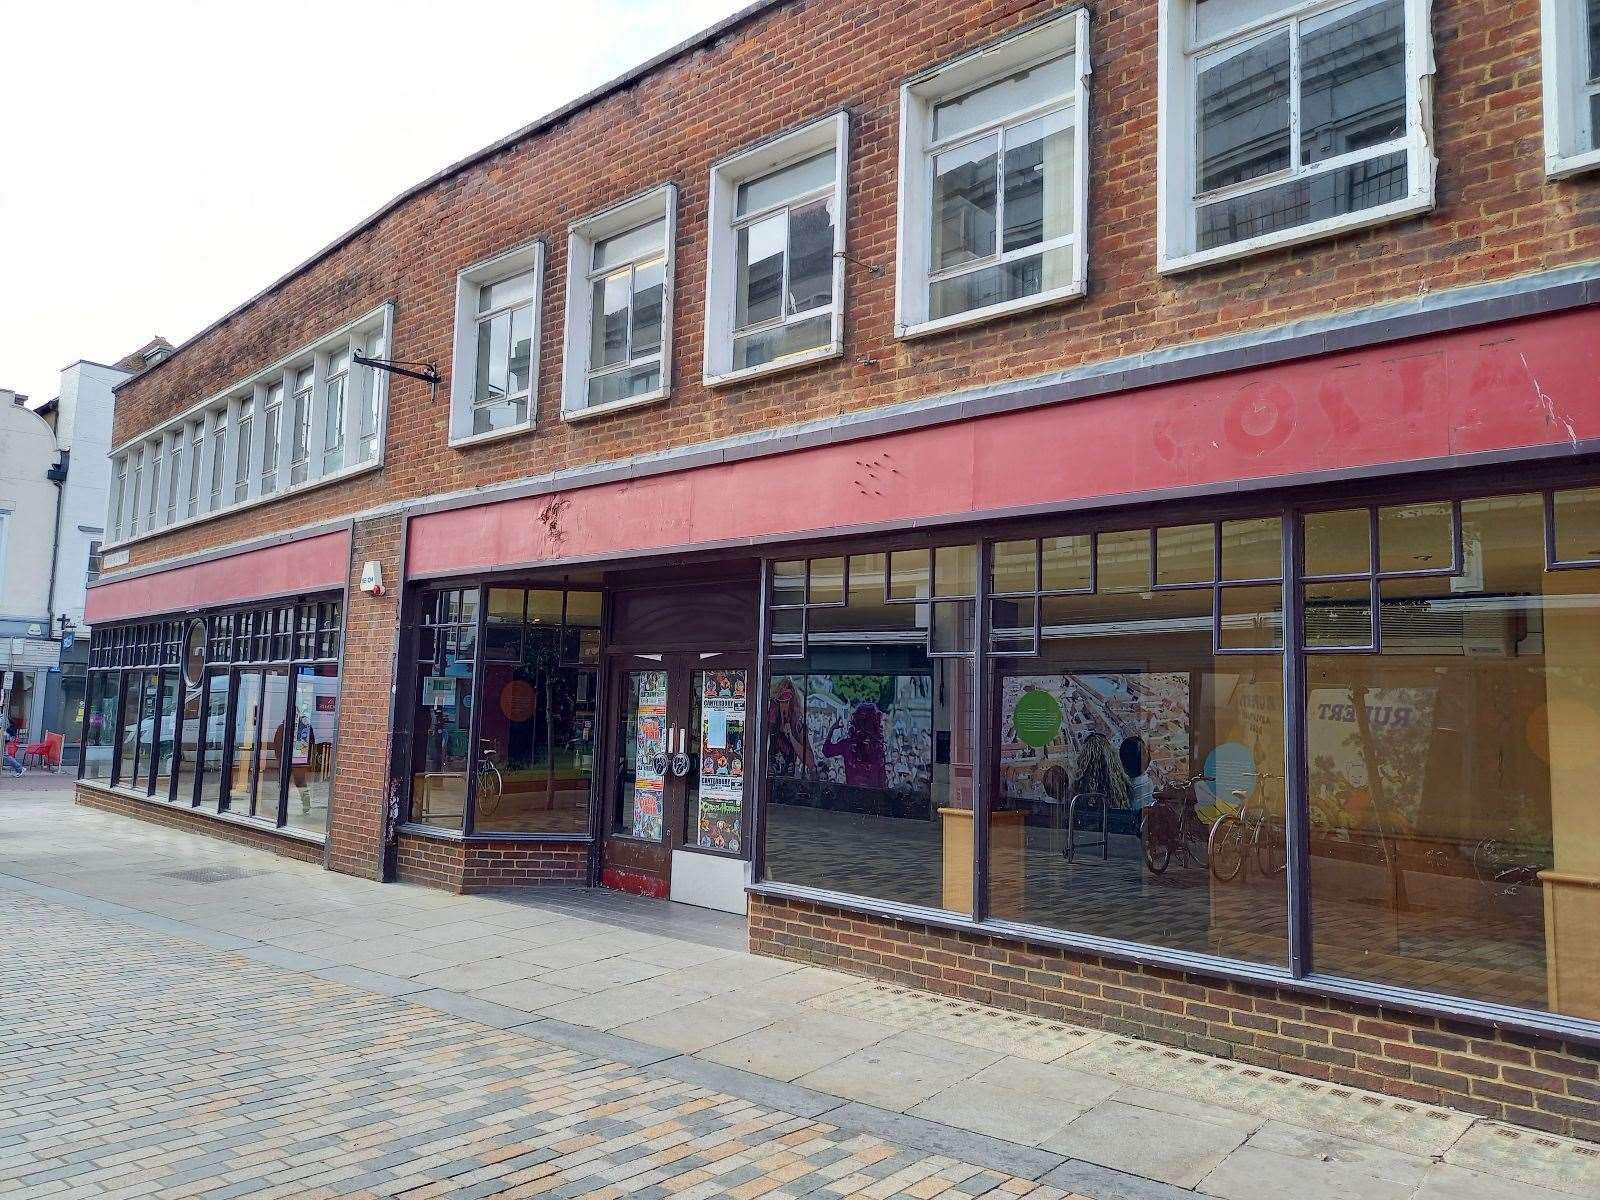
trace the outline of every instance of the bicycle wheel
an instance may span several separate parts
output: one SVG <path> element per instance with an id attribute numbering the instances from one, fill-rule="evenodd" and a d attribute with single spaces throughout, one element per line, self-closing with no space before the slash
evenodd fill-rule
<path id="1" fill-rule="evenodd" d="M 1210 838 L 1210 871 L 1219 882 L 1229 883 L 1238 878 L 1243 870 L 1245 862 L 1245 829 L 1243 824 L 1235 815 L 1225 815 L 1217 820 L 1212 827 Z"/>
<path id="2" fill-rule="evenodd" d="M 477 810 L 480 815 L 489 816 L 496 811 L 503 789 L 503 780 L 498 770 L 492 767 L 480 771 L 478 782 Z"/>
<path id="3" fill-rule="evenodd" d="M 1154 874 L 1161 874 L 1165 872 L 1170 862 L 1175 839 L 1170 812 L 1165 804 L 1157 804 L 1143 809 L 1141 818 L 1143 851 L 1147 865 Z"/>
<path id="4" fill-rule="evenodd" d="M 1263 875 L 1270 878 L 1286 871 L 1287 859 L 1285 832 L 1282 826 L 1265 820 L 1256 830 L 1255 843 L 1258 865 Z"/>

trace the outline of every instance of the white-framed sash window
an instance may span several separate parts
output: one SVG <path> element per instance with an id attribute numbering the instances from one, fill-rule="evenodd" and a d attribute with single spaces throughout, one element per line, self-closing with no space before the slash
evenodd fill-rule
<path id="1" fill-rule="evenodd" d="M 283 383 L 281 379 L 268 384 L 262 412 L 262 451 L 259 495 L 269 495 L 276 491 L 282 434 L 282 421 L 284 390 Z"/>
<path id="2" fill-rule="evenodd" d="M 451 443 L 457 445 L 531 429 L 537 419 L 538 355 L 543 295 L 544 244 L 536 241 L 505 252 L 463 270 L 457 277 L 457 302 L 451 397 Z"/>
<path id="3" fill-rule="evenodd" d="M 981 321 L 1084 294 L 1087 266 L 1088 12 L 1079 8 L 919 76 L 903 86 L 896 333 L 909 337 Z"/>
<path id="4" fill-rule="evenodd" d="M 314 367 L 307 365 L 295 373 L 292 403 L 292 422 L 289 467 L 290 487 L 302 484 L 308 479 L 309 473 L 314 387 Z"/>
<path id="5" fill-rule="evenodd" d="M 705 383 L 713 385 L 838 356 L 842 349 L 845 223 L 844 204 L 849 120 L 843 111 L 723 160 L 711 169 L 705 358 Z"/>
<path id="6" fill-rule="evenodd" d="M 676 188 L 669 184 L 574 224 L 569 231 L 567 316 L 562 408 L 564 419 L 572 420 L 664 398 L 670 390 L 673 243 L 675 238 Z"/>
<path id="7" fill-rule="evenodd" d="M 1600 167 L 1600 0 L 1542 0 L 1542 63 L 1547 175 L 1555 179 Z"/>
<path id="8" fill-rule="evenodd" d="M 346 408 L 348 394 L 350 351 L 348 346 L 336 346 L 328 352 L 323 387 L 324 402 L 323 411 L 322 474 L 327 475 L 342 470 L 344 463 Z"/>
<path id="9" fill-rule="evenodd" d="M 1183 270 L 1426 211 L 1433 206 L 1435 165 L 1430 128 L 1432 49 L 1428 0 L 1162 0 L 1160 46 L 1158 256 L 1162 271 Z"/>

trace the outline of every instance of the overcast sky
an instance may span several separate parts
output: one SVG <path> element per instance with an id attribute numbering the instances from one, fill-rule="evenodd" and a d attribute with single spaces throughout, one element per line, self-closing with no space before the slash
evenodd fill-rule
<path id="1" fill-rule="evenodd" d="M 410 185 L 741 8 L 748 0 L 288 0 L 250 5 L 192 0 L 0 0 L 0 386 L 26 393 L 35 404 L 56 394 L 59 369 L 80 357 L 110 363 L 158 334 L 177 344 L 269 283 Z"/>

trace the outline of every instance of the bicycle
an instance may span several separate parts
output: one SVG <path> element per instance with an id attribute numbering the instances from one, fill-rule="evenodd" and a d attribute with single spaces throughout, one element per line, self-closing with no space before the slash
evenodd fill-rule
<path id="1" fill-rule="evenodd" d="M 503 776 L 496 762 L 497 750 L 493 744 L 486 741 L 480 748 L 477 773 L 476 810 L 479 816 L 490 816 L 496 811 L 504 790 Z"/>
<path id="2" fill-rule="evenodd" d="M 1235 789 L 1231 793 L 1241 801 L 1239 812 L 1222 815 L 1213 825 L 1208 838 L 1209 861 L 1212 874 L 1220 882 L 1231 882 L 1245 874 L 1252 853 L 1262 875 L 1269 878 L 1287 871 L 1287 852 L 1285 830 L 1281 821 L 1269 820 L 1265 798 L 1252 812 L 1246 791 Z"/>
<path id="3" fill-rule="evenodd" d="M 1205 776 L 1195 775 L 1157 798 L 1155 802 L 1143 809 L 1141 816 L 1141 836 L 1146 864 L 1154 874 L 1163 874 L 1175 856 L 1186 866 L 1206 866 L 1208 858 L 1208 829 L 1198 817 L 1195 785 Z"/>

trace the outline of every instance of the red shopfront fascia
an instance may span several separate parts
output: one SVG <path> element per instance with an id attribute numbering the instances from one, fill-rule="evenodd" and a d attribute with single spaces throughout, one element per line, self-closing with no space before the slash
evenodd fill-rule
<path id="1" fill-rule="evenodd" d="M 97 625 L 161 614 L 227 606 L 272 598 L 344 589 L 350 566 L 349 531 L 342 529 L 123 579 L 113 577 L 88 589 L 85 611 L 86 624 Z"/>
<path id="2" fill-rule="evenodd" d="M 865 526 L 882 528 L 1174 490 L 1201 490 L 1351 470 L 1406 469 L 1408 464 L 1549 447 L 1553 456 L 1600 435 L 1600 308 L 1587 308 L 1357 350 L 643 478 L 422 514 L 412 520 L 408 536 L 407 576 L 437 577 L 547 561 L 603 561 L 620 555 L 772 540 Z"/>

